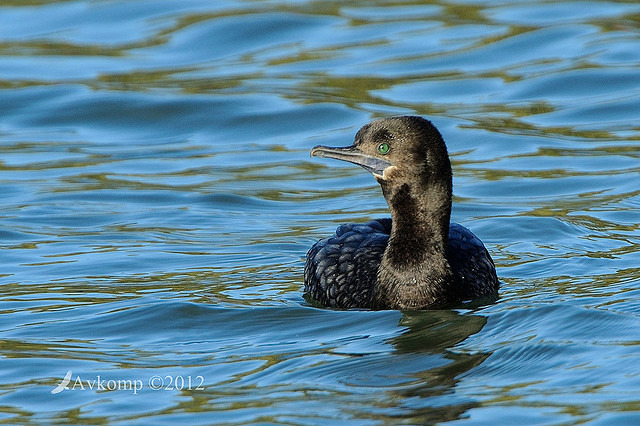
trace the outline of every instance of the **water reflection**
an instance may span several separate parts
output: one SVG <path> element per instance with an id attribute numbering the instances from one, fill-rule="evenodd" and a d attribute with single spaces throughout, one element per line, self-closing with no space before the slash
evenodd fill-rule
<path id="1" fill-rule="evenodd" d="M 458 383 L 467 372 L 484 362 L 492 354 L 482 352 L 472 353 L 456 350 L 456 346 L 481 330 L 487 323 L 486 317 L 467 313 L 461 314 L 455 311 L 445 310 L 441 311 L 410 312 L 404 313 L 399 325 L 408 328 L 403 334 L 390 340 L 396 351 L 403 354 L 420 353 L 429 353 L 441 356 L 448 361 L 446 364 L 430 369 L 415 372 L 408 375 L 413 378 L 400 390 L 393 391 L 391 399 L 399 401 L 399 406 L 407 410 L 402 415 L 392 416 L 388 420 L 400 420 L 423 424 L 429 424 L 458 419 L 463 413 L 479 404 L 472 401 L 462 401 L 452 396 Z M 417 398 L 422 404 L 408 403 Z"/>

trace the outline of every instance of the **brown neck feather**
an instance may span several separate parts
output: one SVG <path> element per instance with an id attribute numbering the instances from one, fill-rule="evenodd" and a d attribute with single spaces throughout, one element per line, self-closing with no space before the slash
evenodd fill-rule
<path id="1" fill-rule="evenodd" d="M 451 293 L 449 289 L 453 282 L 453 276 L 446 255 L 451 207 L 451 180 L 449 175 L 448 181 L 440 176 L 436 182 L 423 182 L 419 185 L 404 183 L 397 185 L 386 184 L 381 182 L 384 194 L 392 214 L 392 229 L 389 241 L 380 266 L 375 294 L 376 303 L 381 306 L 399 309 L 416 309 L 446 303 L 447 295 Z"/>

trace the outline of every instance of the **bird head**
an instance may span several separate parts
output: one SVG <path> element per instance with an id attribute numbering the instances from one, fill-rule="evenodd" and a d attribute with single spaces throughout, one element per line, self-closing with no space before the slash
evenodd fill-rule
<path id="1" fill-rule="evenodd" d="M 337 159 L 350 162 L 361 166 L 373 174 L 377 181 L 384 187 L 397 185 L 418 180 L 420 186 L 434 178 L 451 180 L 451 168 L 445 144 L 439 132 L 431 122 L 421 117 L 413 116 L 399 116 L 380 119 L 363 126 L 357 133 L 351 146 L 339 147 L 315 146 L 311 152 L 312 156 Z"/>

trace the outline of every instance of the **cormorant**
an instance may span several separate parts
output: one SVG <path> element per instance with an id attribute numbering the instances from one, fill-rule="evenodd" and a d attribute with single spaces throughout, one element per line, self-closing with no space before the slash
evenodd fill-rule
<path id="1" fill-rule="evenodd" d="M 391 212 L 391 219 L 379 219 L 363 224 L 339 225 L 334 236 L 318 241 L 307 253 L 304 275 L 304 287 L 307 294 L 321 305 L 342 308 L 399 309 L 419 309 L 447 306 L 483 296 L 497 295 L 499 284 L 493 261 L 480 239 L 465 227 L 450 221 L 452 198 L 452 170 L 445 143 L 440 133 L 430 121 L 418 116 L 400 116 L 376 120 L 364 126 L 357 132 L 353 145 L 339 148 L 315 146 L 310 155 L 347 161 L 361 166 L 371 173 L 380 185 Z"/>

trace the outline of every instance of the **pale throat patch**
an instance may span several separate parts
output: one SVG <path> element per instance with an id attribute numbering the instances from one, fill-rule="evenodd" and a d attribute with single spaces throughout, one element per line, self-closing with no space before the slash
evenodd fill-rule
<path id="1" fill-rule="evenodd" d="M 397 168 L 397 167 L 392 165 L 387 167 L 383 170 L 383 174 L 381 175 L 374 173 L 373 174 L 377 179 L 386 180 L 390 178 L 392 174 Z"/>

